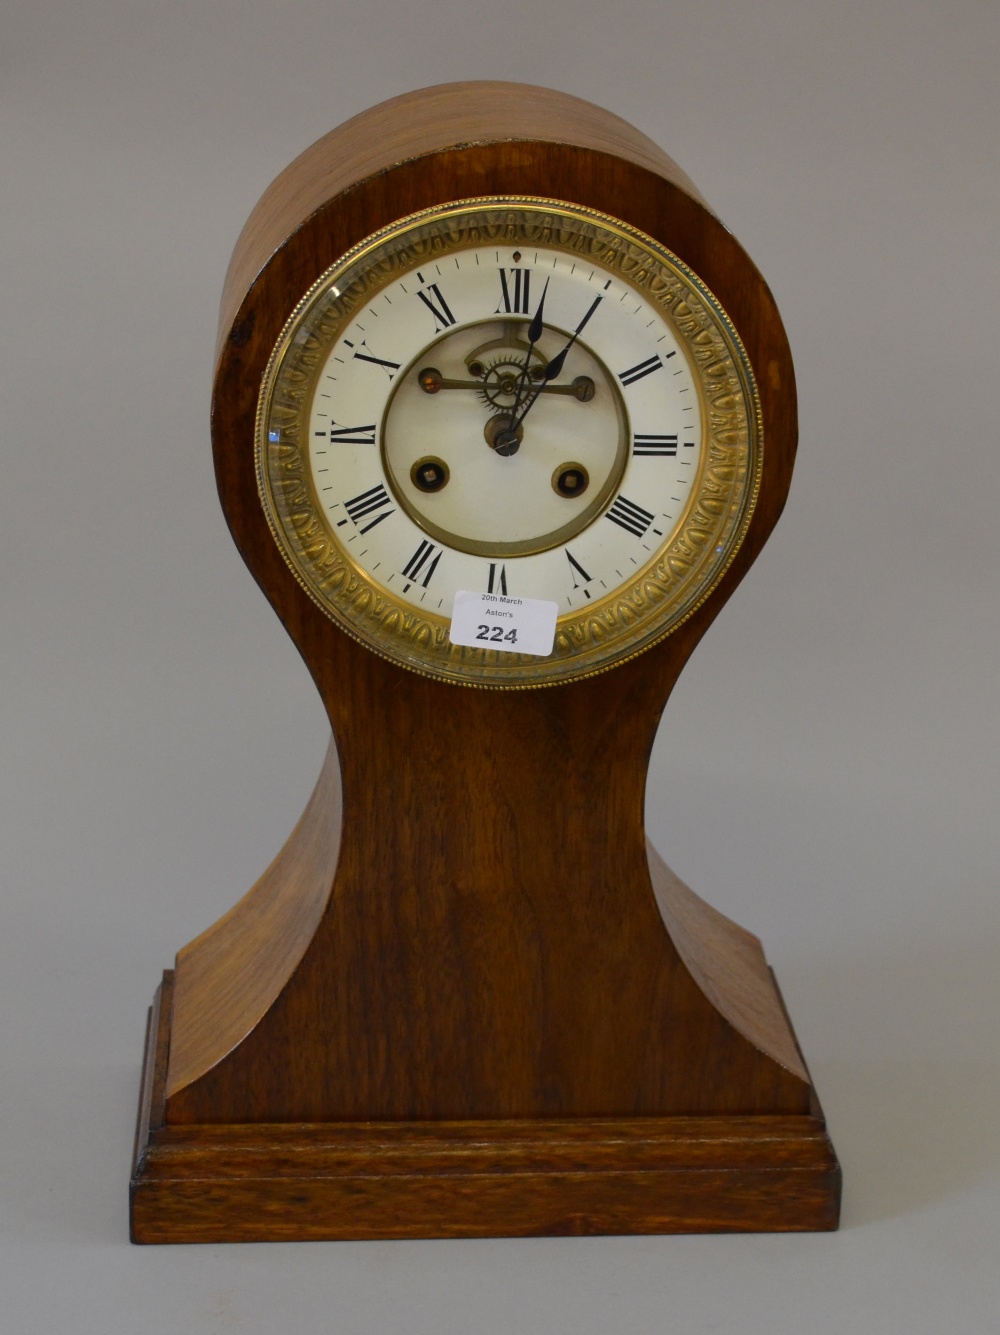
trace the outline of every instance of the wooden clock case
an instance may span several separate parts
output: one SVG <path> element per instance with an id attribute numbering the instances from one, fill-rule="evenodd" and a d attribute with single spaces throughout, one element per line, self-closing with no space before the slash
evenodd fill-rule
<path id="1" fill-rule="evenodd" d="M 151 1006 L 131 1190 L 132 1239 L 151 1242 L 835 1228 L 841 1175 L 804 1062 L 758 940 L 694 896 L 646 843 L 643 818 L 646 769 L 660 714 L 684 663 L 771 533 L 787 495 L 796 441 L 795 389 L 789 350 L 775 303 L 757 269 L 673 162 L 628 124 L 580 99 L 521 85 L 472 82 L 414 92 L 361 114 L 308 149 L 266 190 L 238 241 L 223 292 L 213 408 L 213 439 L 220 496 L 236 545 L 311 669 L 334 735 L 311 802 L 272 866 L 230 912 L 180 952 Z M 331 623 L 301 588 L 273 542 L 258 496 L 253 456 L 257 394 L 271 349 L 299 296 L 354 243 L 406 214 L 450 200 L 507 193 L 561 198 L 623 218 L 668 246 L 706 282 L 733 320 L 757 374 L 763 412 L 765 472 L 749 533 L 720 585 L 694 615 L 658 645 L 607 673 L 552 688 L 511 691 L 460 688 L 416 675 L 368 651 Z"/>

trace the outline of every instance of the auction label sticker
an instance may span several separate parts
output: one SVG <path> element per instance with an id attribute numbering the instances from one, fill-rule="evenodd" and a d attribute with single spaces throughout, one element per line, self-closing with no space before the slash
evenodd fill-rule
<path id="1" fill-rule="evenodd" d="M 552 652 L 558 611 L 557 603 L 545 600 L 509 597 L 505 595 L 458 590 L 455 596 L 449 636 L 452 643 L 463 646 L 489 648 L 503 652 L 548 656 Z"/>

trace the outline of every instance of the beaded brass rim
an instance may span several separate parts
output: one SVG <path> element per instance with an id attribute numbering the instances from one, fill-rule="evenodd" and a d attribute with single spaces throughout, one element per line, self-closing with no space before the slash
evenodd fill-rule
<path id="1" fill-rule="evenodd" d="M 259 397 L 256 428 L 256 466 L 259 492 L 270 529 L 288 567 L 313 601 L 346 632 L 378 654 L 423 675 L 470 686 L 523 689 L 558 684 L 608 670 L 652 646 L 689 618 L 717 586 L 742 543 L 758 496 L 763 462 L 763 437 L 760 404 L 753 372 L 736 330 L 717 299 L 684 263 L 653 239 L 617 219 L 583 207 L 538 197 L 473 198 L 415 213 L 361 241 L 318 279 L 293 310 L 270 357 Z M 324 517 L 313 488 L 308 457 L 308 420 L 317 379 L 340 332 L 383 288 L 434 256 L 498 242 L 521 245 L 540 244 L 589 257 L 651 302 L 672 327 L 691 368 L 702 401 L 703 445 L 697 476 L 683 516 L 650 559 L 610 595 L 559 618 L 552 654 L 544 658 L 452 645 L 448 637 L 448 618 L 412 605 L 375 580 L 353 560 Z"/>

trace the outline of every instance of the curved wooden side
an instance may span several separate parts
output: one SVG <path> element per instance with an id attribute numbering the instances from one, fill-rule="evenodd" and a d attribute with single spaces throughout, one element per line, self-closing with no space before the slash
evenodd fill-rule
<path id="1" fill-rule="evenodd" d="M 329 200 L 358 183 L 403 162 L 451 148 L 507 141 L 567 142 L 620 157 L 661 176 L 704 203 L 693 183 L 675 162 L 637 128 L 585 100 L 552 90 L 518 83 L 475 81 L 439 85 L 405 94 L 360 113 L 313 144 L 278 175 L 255 206 L 237 242 L 224 285 L 220 319 L 219 351 L 245 294 L 264 264 L 299 224 Z"/>
<path id="2" fill-rule="evenodd" d="M 740 1033 L 758 1049 L 805 1082 L 810 1081 L 758 938 L 706 903 L 673 873 L 650 842 L 646 841 L 653 888 L 664 924 L 687 970 L 716 1010 Z"/>
<path id="3" fill-rule="evenodd" d="M 230 911 L 178 953 L 174 980 L 172 1034 L 165 1091 L 168 1098 L 214 1067 L 252 1031 L 286 985 L 312 941 L 331 891 L 340 846 L 341 792 L 339 758 L 332 740 L 320 776 L 301 820 L 266 873 Z"/>

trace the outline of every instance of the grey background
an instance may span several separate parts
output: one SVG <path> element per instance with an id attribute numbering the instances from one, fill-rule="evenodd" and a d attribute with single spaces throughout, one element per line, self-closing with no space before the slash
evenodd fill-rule
<path id="1" fill-rule="evenodd" d="M 15 1332 L 562 1332 L 978 1332 L 997 1329 L 1000 1305 L 998 1000 L 997 415 L 999 11 L 994 1 L 798 3 L 793 0 L 620 0 L 610 5 L 359 0 L 318 3 L 6 0 L 0 13 L 0 598 L 0 1330 Z M 304 805 L 324 751 L 326 722 L 302 664 L 232 548 L 217 502 L 208 443 L 208 401 L 218 296 L 232 244 L 260 191 L 301 148 L 364 106 L 413 87 L 466 77 L 524 79 L 586 96 L 634 122 L 679 160 L 766 274 L 786 320 L 799 375 L 802 444 L 788 509 L 768 548 L 688 665 L 658 738 L 649 781 L 649 826 L 663 853 L 699 893 L 763 937 L 823 1099 L 846 1176 L 843 1231 L 832 1236 L 521 1240 L 136 1249 L 126 1243 L 126 1191 L 145 1008 L 174 951 L 236 901 L 275 853 Z"/>

